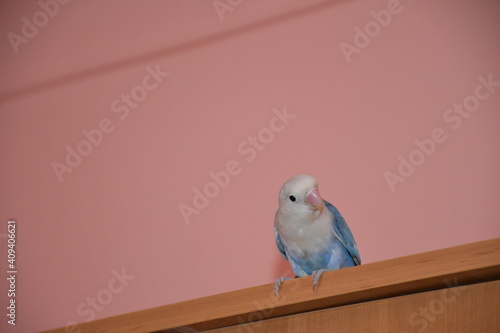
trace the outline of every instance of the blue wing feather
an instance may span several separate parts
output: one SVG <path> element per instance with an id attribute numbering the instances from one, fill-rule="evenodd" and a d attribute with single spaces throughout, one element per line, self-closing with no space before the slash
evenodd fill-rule
<path id="1" fill-rule="evenodd" d="M 324 200 L 325 205 L 334 216 L 335 218 L 332 222 L 332 227 L 335 234 L 338 239 L 343 245 L 345 249 L 346 249 L 356 265 L 360 265 L 361 261 L 358 249 L 352 233 L 344 219 L 340 213 L 335 206 Z"/>

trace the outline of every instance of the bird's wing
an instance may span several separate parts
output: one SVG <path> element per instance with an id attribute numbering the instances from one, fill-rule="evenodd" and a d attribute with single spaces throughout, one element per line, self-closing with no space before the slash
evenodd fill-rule
<path id="1" fill-rule="evenodd" d="M 360 265 L 361 261 L 358 249 L 352 233 L 350 229 L 342 216 L 335 206 L 324 200 L 326 206 L 333 215 L 334 219 L 332 222 L 332 228 L 335 235 L 338 239 L 341 242 L 352 258 L 355 264 L 356 265 Z"/>
<path id="2" fill-rule="evenodd" d="M 274 229 L 274 233 L 276 241 L 276 245 L 277 245 L 279 251 L 283 257 L 287 260 L 288 260 L 283 243 L 276 226 L 277 213 L 276 212 L 275 218 Z"/>

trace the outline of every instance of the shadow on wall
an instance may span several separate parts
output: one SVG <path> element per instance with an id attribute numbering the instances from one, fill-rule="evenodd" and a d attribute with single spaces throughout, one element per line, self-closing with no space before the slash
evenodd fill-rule
<path id="1" fill-rule="evenodd" d="M 76 82 L 100 75 L 121 70 L 122 69 L 159 59 L 163 59 L 167 56 L 184 52 L 216 42 L 227 39 L 258 29 L 266 27 L 309 14 L 320 11 L 337 4 L 343 0 L 332 0 L 296 10 L 274 17 L 270 18 L 225 32 L 219 33 L 213 35 L 200 38 L 177 45 L 172 46 L 133 58 L 118 61 L 111 64 L 104 65 L 70 74 L 41 83 L 36 84 L 12 91 L 0 95 L 0 103 L 13 99 L 21 98 L 24 96 L 55 88 L 72 82 Z"/>

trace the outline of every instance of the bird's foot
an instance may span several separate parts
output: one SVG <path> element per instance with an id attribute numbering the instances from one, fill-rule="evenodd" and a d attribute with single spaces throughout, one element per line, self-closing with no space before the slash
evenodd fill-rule
<path id="1" fill-rule="evenodd" d="M 287 280 L 291 279 L 293 278 L 287 277 L 280 277 L 275 281 L 274 288 L 274 292 L 275 294 L 279 299 L 280 295 L 279 291 L 281 283 Z"/>
<path id="2" fill-rule="evenodd" d="M 319 281 L 319 280 L 321 276 L 324 272 L 329 271 L 326 269 L 319 269 L 321 270 L 317 270 L 312 273 L 313 283 L 313 291 L 316 291 Z"/>

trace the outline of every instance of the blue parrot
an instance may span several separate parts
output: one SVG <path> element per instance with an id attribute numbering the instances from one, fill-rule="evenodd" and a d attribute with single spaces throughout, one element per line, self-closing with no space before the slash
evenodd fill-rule
<path id="1" fill-rule="evenodd" d="M 279 194 L 279 207 L 276 213 L 274 223 L 274 230 L 277 247 L 282 256 L 289 261 L 295 274 L 300 277 L 311 275 L 313 279 L 313 291 L 317 287 L 320 276 L 327 271 L 360 265 L 361 261 L 355 240 L 346 222 L 336 207 L 321 198 L 318 189 L 318 183 L 314 178 L 308 175 L 297 175 L 288 180 L 281 188 Z M 282 277 L 276 280 L 274 287 L 275 294 L 279 297 L 279 289 L 282 282 L 290 278 Z"/>

